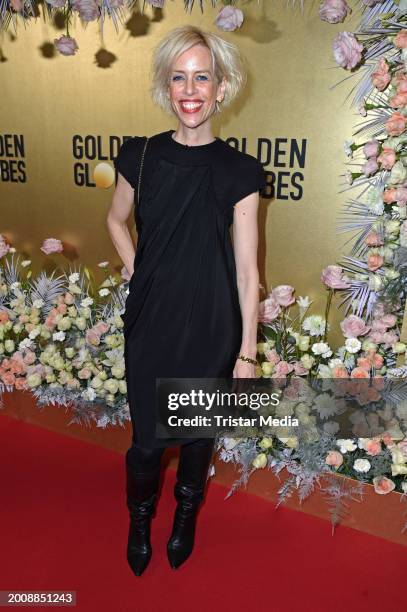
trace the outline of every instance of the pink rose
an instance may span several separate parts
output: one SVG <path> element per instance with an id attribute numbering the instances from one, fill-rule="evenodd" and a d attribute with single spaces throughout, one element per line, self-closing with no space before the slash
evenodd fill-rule
<path id="1" fill-rule="evenodd" d="M 387 329 L 396 325 L 397 319 L 396 315 L 392 314 L 389 313 L 382 316 L 381 321 L 386 327 Z"/>
<path id="2" fill-rule="evenodd" d="M 398 112 L 394 112 L 385 123 L 385 128 L 387 132 L 390 136 L 398 136 L 402 134 L 405 130 L 407 118 Z"/>
<path id="3" fill-rule="evenodd" d="M 377 158 L 372 157 L 368 159 L 368 160 L 361 168 L 362 173 L 367 177 L 373 174 L 377 171 L 379 167 L 377 162 Z"/>
<path id="4" fill-rule="evenodd" d="M 375 139 L 370 141 L 369 141 L 365 144 L 363 148 L 363 152 L 366 158 L 368 159 L 371 157 L 377 157 L 379 150 L 379 141 Z"/>
<path id="5" fill-rule="evenodd" d="M 396 188 L 391 188 L 383 191 L 382 196 L 383 201 L 387 203 L 391 203 L 395 201 L 396 193 Z"/>
<path id="6" fill-rule="evenodd" d="M 336 63 L 346 69 L 352 69 L 359 63 L 362 57 L 361 53 L 363 50 L 363 46 L 359 44 L 353 33 L 347 31 L 338 33 L 333 42 L 333 52 Z"/>
<path id="7" fill-rule="evenodd" d="M 82 20 L 88 22 L 93 21 L 97 19 L 99 15 L 99 8 L 95 0 L 71 0 L 71 4 L 74 10 L 78 12 Z"/>
<path id="8" fill-rule="evenodd" d="M 42 243 L 41 250 L 46 254 L 59 253 L 63 252 L 63 246 L 61 241 L 57 239 L 51 238 L 44 240 L 43 245 Z"/>
<path id="9" fill-rule="evenodd" d="M 388 331 L 383 334 L 383 342 L 390 347 L 394 344 L 399 341 L 399 337 L 397 333 L 394 331 Z"/>
<path id="10" fill-rule="evenodd" d="M 96 346 L 100 344 L 100 337 L 98 333 L 91 329 L 88 329 L 85 335 L 86 343 Z"/>
<path id="11" fill-rule="evenodd" d="M 264 323 L 270 323 L 276 319 L 279 315 L 281 311 L 281 307 L 273 296 L 270 293 L 267 299 L 259 303 L 259 314 L 258 321 Z"/>
<path id="12" fill-rule="evenodd" d="M 399 205 L 405 205 L 407 201 L 407 188 L 405 187 L 400 187 L 395 190 L 395 199 Z"/>
<path id="13" fill-rule="evenodd" d="M 63 297 L 65 302 L 68 306 L 74 304 L 75 300 L 73 295 L 70 292 L 66 292 Z"/>
<path id="14" fill-rule="evenodd" d="M 359 367 L 369 372 L 370 372 L 371 366 L 371 361 L 366 357 L 361 357 L 357 359 L 357 363 L 358 367 Z"/>
<path id="15" fill-rule="evenodd" d="M 34 352 L 30 350 L 27 350 L 23 358 L 24 363 L 28 365 L 32 365 L 36 360 L 36 356 Z"/>
<path id="16" fill-rule="evenodd" d="M 308 370 L 303 366 L 302 362 L 298 361 L 297 361 L 293 363 L 294 367 L 294 371 L 297 376 L 301 376 L 306 375 L 308 374 Z"/>
<path id="17" fill-rule="evenodd" d="M 383 147 L 382 152 L 378 158 L 377 159 L 378 163 L 380 163 L 382 168 L 382 169 L 391 170 L 391 169 L 396 161 L 396 156 L 395 151 L 391 148 L 387 147 Z"/>
<path id="18" fill-rule="evenodd" d="M 370 327 L 366 325 L 363 319 L 355 315 L 348 315 L 340 324 L 343 333 L 346 338 L 356 338 L 367 333 L 370 329 Z"/>
<path id="19" fill-rule="evenodd" d="M 384 243 L 383 239 L 377 232 L 372 230 L 369 233 L 366 237 L 364 241 L 367 246 L 372 247 L 382 246 Z"/>
<path id="20" fill-rule="evenodd" d="M 319 15 L 321 19 L 329 23 L 338 23 L 344 20 L 348 13 L 351 13 L 351 10 L 346 1 L 347 0 L 324 0 L 319 9 Z"/>
<path id="21" fill-rule="evenodd" d="M 340 378 L 344 379 L 349 378 L 348 372 L 347 371 L 345 367 L 340 365 L 339 365 L 332 367 L 332 377 L 335 378 Z"/>
<path id="22" fill-rule="evenodd" d="M 376 331 L 372 331 L 367 339 L 377 344 L 379 344 L 383 342 L 383 332 Z"/>
<path id="23" fill-rule="evenodd" d="M 242 25 L 244 18 L 243 12 L 239 9 L 237 9 L 231 5 L 227 5 L 222 8 L 215 19 L 214 24 L 220 29 L 224 31 L 234 31 Z"/>
<path id="24" fill-rule="evenodd" d="M 9 320 L 9 318 L 8 313 L 4 310 L 0 310 L 0 324 L 5 323 Z"/>
<path id="25" fill-rule="evenodd" d="M 384 258 L 380 255 L 376 253 L 373 253 L 369 254 L 367 263 L 369 271 L 375 271 L 381 267 L 383 267 L 382 266 L 384 262 Z"/>
<path id="26" fill-rule="evenodd" d="M 78 377 L 81 379 L 88 379 L 91 377 L 92 373 L 92 372 L 90 369 L 90 368 L 85 367 L 78 371 Z"/>
<path id="27" fill-rule="evenodd" d="M 106 323 L 102 321 L 100 321 L 95 325 L 93 326 L 93 330 L 100 336 L 104 334 L 108 331 L 110 326 Z"/>
<path id="28" fill-rule="evenodd" d="M 372 331 L 377 331 L 383 333 L 386 331 L 388 326 L 381 320 L 383 319 L 375 319 L 372 321 L 372 325 L 371 327 Z"/>
<path id="29" fill-rule="evenodd" d="M 276 350 L 274 349 L 270 349 L 272 350 L 266 350 L 265 353 L 264 353 L 267 360 L 269 362 L 274 365 L 275 365 L 281 360 Z"/>
<path id="30" fill-rule="evenodd" d="M 369 374 L 365 369 L 358 367 L 357 367 L 353 369 L 350 374 L 351 378 L 356 379 L 362 379 L 369 378 Z"/>
<path id="31" fill-rule="evenodd" d="M 407 47 L 407 30 L 400 30 L 394 40 L 394 45 L 399 48 L 403 49 Z"/>
<path id="32" fill-rule="evenodd" d="M 295 290 L 293 286 L 287 285 L 279 285 L 272 290 L 271 294 L 275 299 L 280 306 L 287 307 L 295 302 L 295 297 L 292 295 Z"/>
<path id="33" fill-rule="evenodd" d="M 332 451 L 329 451 L 325 460 L 325 463 L 337 469 L 338 468 L 342 465 L 343 461 L 343 457 L 341 453 L 340 452 L 335 450 L 330 450 Z"/>
<path id="34" fill-rule="evenodd" d="M 382 448 L 380 440 L 376 439 L 371 439 L 366 442 L 364 446 L 366 451 L 368 455 L 374 456 L 378 455 L 382 452 Z"/>
<path id="35" fill-rule="evenodd" d="M 321 275 L 321 279 L 324 284 L 329 288 L 336 289 L 344 289 L 350 287 L 350 283 L 348 278 L 344 275 L 341 267 L 336 265 L 329 265 L 322 271 Z"/>
<path id="36" fill-rule="evenodd" d="M 15 388 L 18 390 L 24 390 L 28 388 L 27 382 L 25 378 L 17 378 L 15 382 Z"/>
<path id="37" fill-rule="evenodd" d="M 14 374 L 10 372 L 6 372 L 1 374 L 0 373 L 0 377 L 3 383 L 8 386 L 12 386 L 16 383 L 15 382 L 16 379 Z"/>
<path id="38" fill-rule="evenodd" d="M 391 491 L 395 489 L 395 483 L 387 477 L 383 476 L 377 476 L 373 478 L 373 483 L 375 492 L 379 494 L 387 494 L 391 492 Z"/>
<path id="39" fill-rule="evenodd" d="M 75 39 L 68 36 L 63 35 L 58 39 L 54 39 L 54 44 L 56 48 L 61 54 L 66 56 L 73 55 L 79 48 Z"/>
<path id="40" fill-rule="evenodd" d="M 273 375 L 274 378 L 284 378 L 288 374 L 294 370 L 294 368 L 293 364 L 291 364 L 285 361 L 280 361 L 276 364 L 275 368 L 275 372 Z"/>
<path id="41" fill-rule="evenodd" d="M 404 107 L 407 103 L 407 94 L 403 93 L 397 93 L 389 99 L 389 105 L 393 108 L 400 108 Z"/>
<path id="42" fill-rule="evenodd" d="M 382 56 L 377 64 L 376 69 L 372 74 L 372 83 L 374 87 L 376 87 L 379 91 L 383 91 L 389 83 L 391 79 L 391 77 L 387 63 Z"/>

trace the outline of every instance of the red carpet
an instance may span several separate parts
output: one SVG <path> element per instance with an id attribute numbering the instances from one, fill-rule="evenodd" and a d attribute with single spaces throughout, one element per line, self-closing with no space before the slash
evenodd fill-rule
<path id="1" fill-rule="evenodd" d="M 167 564 L 165 546 L 171 525 L 174 503 L 172 493 L 175 471 L 166 470 L 158 511 L 153 523 L 153 559 L 141 578 L 133 577 L 125 558 L 128 523 L 124 494 L 124 456 L 113 452 L 0 415 L 1 525 L 0 529 L 1 547 L 0 590 L 74 590 L 78 593 L 76 610 L 106 612 L 132 611 L 143 612 L 189 612 L 212 611 L 233 612 L 250 609 L 260 612 L 293 612 L 308 610 L 312 612 L 398 610 L 405 609 L 406 548 L 341 526 L 332 538 L 329 522 L 281 507 L 276 511 L 270 502 L 241 492 L 224 501 L 227 489 L 210 481 L 206 501 L 200 512 L 195 551 L 185 565 L 174 571 Z"/>

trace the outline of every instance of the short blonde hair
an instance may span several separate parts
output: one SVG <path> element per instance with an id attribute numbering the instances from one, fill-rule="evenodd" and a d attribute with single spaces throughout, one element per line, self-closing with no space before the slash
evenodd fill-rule
<path id="1" fill-rule="evenodd" d="M 216 112 L 220 112 L 222 107 L 229 105 L 238 95 L 246 83 L 247 77 L 243 59 L 236 45 L 212 33 L 203 31 L 195 26 L 188 25 L 175 28 L 166 35 L 154 49 L 152 67 L 153 76 L 150 91 L 153 101 L 165 111 L 170 113 L 174 112 L 167 94 L 172 66 L 177 57 L 185 51 L 198 44 L 206 46 L 211 54 L 214 73 L 218 85 L 225 76 L 226 83 L 224 100 L 221 104 L 216 100 Z"/>

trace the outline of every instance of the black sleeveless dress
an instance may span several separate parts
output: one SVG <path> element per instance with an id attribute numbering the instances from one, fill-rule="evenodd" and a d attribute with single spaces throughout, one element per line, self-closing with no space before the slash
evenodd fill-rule
<path id="1" fill-rule="evenodd" d="M 125 363 L 128 399 L 133 431 L 133 443 L 143 448 L 168 447 L 191 441 L 191 439 L 156 439 L 156 377 L 208 378 L 231 377 L 241 342 L 242 322 L 236 280 L 236 271 L 230 231 L 233 220 L 233 206 L 244 197 L 267 186 L 263 168 L 254 156 L 238 151 L 219 138 L 208 144 L 197 146 L 184 145 L 172 139 L 173 129 L 149 137 L 142 170 L 140 200 L 135 207 L 135 218 L 138 237 L 133 274 L 130 280 L 124 315 Z M 145 137 L 134 137 L 124 142 L 114 163 L 116 168 L 134 188 L 136 200 L 140 163 Z"/>

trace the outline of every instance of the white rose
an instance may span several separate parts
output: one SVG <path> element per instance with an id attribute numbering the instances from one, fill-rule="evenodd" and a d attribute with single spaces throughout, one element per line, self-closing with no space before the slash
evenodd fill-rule
<path id="1" fill-rule="evenodd" d="M 362 472 L 364 473 L 369 471 L 371 467 L 371 466 L 370 462 L 366 459 L 362 459 L 358 458 L 360 459 L 356 459 L 353 465 L 353 468 L 358 472 Z"/>

